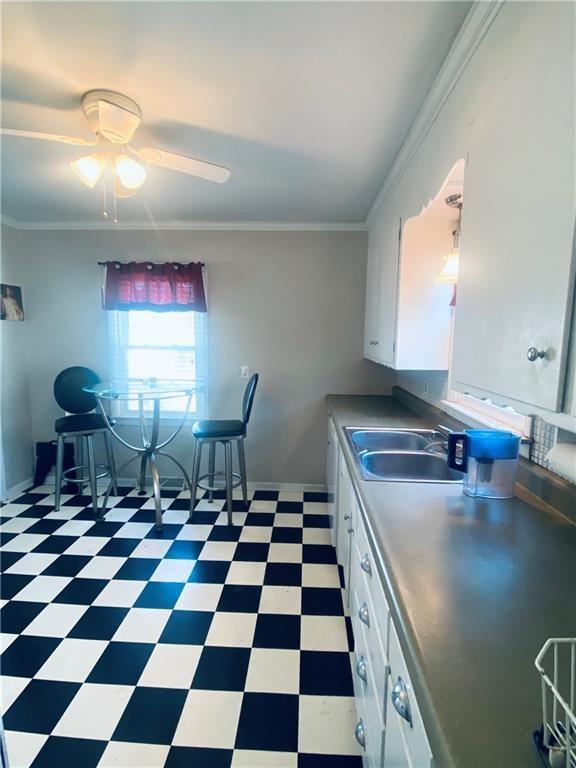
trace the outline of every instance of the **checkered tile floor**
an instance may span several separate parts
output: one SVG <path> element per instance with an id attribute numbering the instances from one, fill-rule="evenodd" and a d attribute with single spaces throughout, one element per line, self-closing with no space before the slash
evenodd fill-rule
<path id="1" fill-rule="evenodd" d="M 223 499 L 198 501 L 191 523 L 187 523 L 189 495 L 175 491 L 164 492 L 164 531 L 153 530 L 153 501 L 131 489 L 112 499 L 105 521 L 95 521 L 86 496 L 63 496 L 61 511 L 54 513 L 52 489 L 45 485 L 22 496 L 0 510 L 0 622 L 3 644 L 0 660 L 2 708 L 11 767 L 90 768 L 94 766 L 217 768 L 362 768 L 354 737 L 355 713 L 350 661 L 351 637 L 349 621 L 344 615 L 340 576 L 330 538 L 323 494 L 254 491 L 247 510 L 241 500 L 234 500 L 234 527 L 227 527 Z"/>

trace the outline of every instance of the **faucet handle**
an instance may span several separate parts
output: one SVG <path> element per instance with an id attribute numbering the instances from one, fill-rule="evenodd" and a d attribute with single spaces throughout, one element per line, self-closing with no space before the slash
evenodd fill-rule
<path id="1" fill-rule="evenodd" d="M 445 437 L 449 438 L 447 437 L 455 431 L 443 425 L 439 424 L 438 424 L 436 428 L 436 431 L 441 434 Z"/>

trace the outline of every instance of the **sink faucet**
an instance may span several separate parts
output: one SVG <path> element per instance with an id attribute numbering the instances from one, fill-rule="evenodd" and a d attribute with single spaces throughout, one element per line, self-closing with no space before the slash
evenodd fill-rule
<path id="1" fill-rule="evenodd" d="M 441 435 L 442 439 L 433 440 L 424 447 L 424 450 L 427 451 L 439 448 L 441 452 L 447 454 L 447 447 L 448 437 L 453 431 L 442 425 L 437 425 L 435 431 Z"/>

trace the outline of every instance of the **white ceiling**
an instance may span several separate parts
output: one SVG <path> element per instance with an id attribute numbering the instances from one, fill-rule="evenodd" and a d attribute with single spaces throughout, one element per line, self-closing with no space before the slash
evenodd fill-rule
<path id="1" fill-rule="evenodd" d="M 231 167 L 232 179 L 222 186 L 159 168 L 149 168 L 146 184 L 134 199 L 121 201 L 120 215 L 123 221 L 234 221 L 363 222 L 471 4 L 469 2 L 266 2 L 76 2 L 2 3 L 2 122 L 5 127 L 90 136 L 79 106 L 82 93 L 97 87 L 121 91 L 139 102 L 145 118 L 133 145 L 151 144 Z M 5 137 L 2 143 L 2 212 L 20 222 L 97 222 L 101 216 L 101 193 L 84 187 L 72 174 L 68 163 L 84 152 L 72 146 Z"/>

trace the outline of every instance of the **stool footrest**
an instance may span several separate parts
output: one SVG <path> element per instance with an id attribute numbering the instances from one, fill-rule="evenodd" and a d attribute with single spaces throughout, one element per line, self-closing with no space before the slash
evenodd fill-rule
<path id="1" fill-rule="evenodd" d="M 212 473 L 207 473 L 198 478 L 197 484 L 202 490 L 209 491 L 221 491 L 226 489 L 226 473 L 224 472 L 216 471 Z M 234 472 L 232 474 L 233 479 L 232 488 L 239 487 L 242 481 L 241 477 L 238 473 Z M 213 485 L 215 478 L 222 478 L 225 483 L 222 485 Z M 210 483 L 202 483 L 206 478 L 210 478 Z"/>
<path id="2" fill-rule="evenodd" d="M 63 471 L 62 476 L 66 481 L 74 483 L 89 483 L 90 479 L 89 474 L 89 465 L 79 465 L 67 469 Z M 100 465 L 96 465 L 96 470 L 100 469 L 105 470 L 95 476 L 97 480 L 111 475 L 110 468 L 106 465 Z M 80 477 L 71 477 L 69 473 L 75 473 L 79 471 L 83 472 Z"/>

